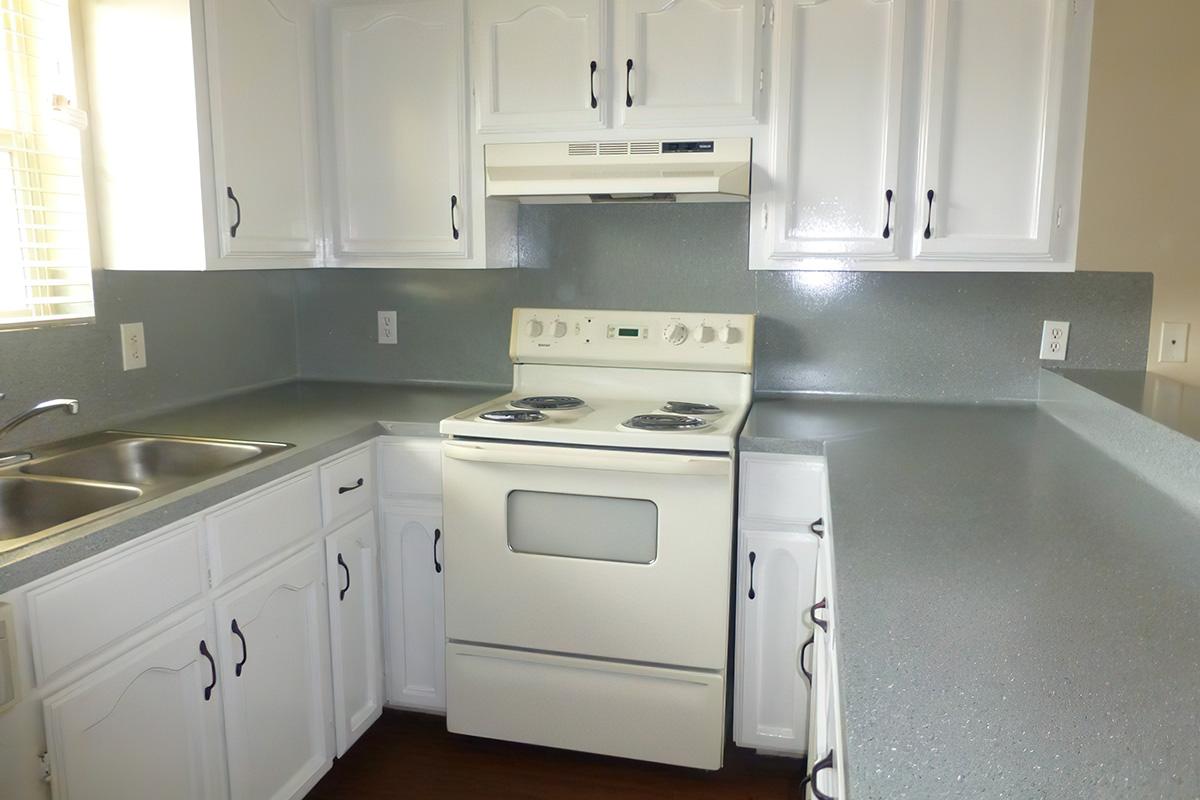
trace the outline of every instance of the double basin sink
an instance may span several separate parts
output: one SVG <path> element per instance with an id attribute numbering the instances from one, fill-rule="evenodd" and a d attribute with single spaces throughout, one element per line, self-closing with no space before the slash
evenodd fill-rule
<path id="1" fill-rule="evenodd" d="M 292 445 L 279 443 L 152 435 L 115 431 L 110 431 L 66 442 L 24 463 L 0 469 L 0 552 L 13 549 L 73 526 L 171 492 L 282 451 Z"/>

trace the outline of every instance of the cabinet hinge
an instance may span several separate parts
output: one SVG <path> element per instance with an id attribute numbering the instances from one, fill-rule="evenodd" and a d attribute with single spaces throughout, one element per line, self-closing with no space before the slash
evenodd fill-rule
<path id="1" fill-rule="evenodd" d="M 758 90 L 761 92 L 765 89 L 765 70 L 760 70 Z"/>
<path id="2" fill-rule="evenodd" d="M 768 226 L 768 215 L 769 213 L 767 204 L 763 202 L 761 210 L 761 222 L 763 230 L 766 230 Z"/>
<path id="3" fill-rule="evenodd" d="M 1072 12 L 1074 15 L 1078 15 L 1080 11 L 1080 4 L 1079 0 L 1072 0 Z"/>
<path id="4" fill-rule="evenodd" d="M 1061 228 L 1063 224 L 1064 214 L 1064 209 L 1061 205 L 1057 207 L 1056 218 L 1056 227 Z"/>
<path id="5" fill-rule="evenodd" d="M 41 775 L 40 776 L 42 781 L 48 783 L 51 781 L 51 769 L 48 751 L 43 751 L 38 757 Z"/>

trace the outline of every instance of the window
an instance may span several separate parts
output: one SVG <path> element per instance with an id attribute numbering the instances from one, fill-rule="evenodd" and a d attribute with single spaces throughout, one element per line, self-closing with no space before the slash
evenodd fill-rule
<path id="1" fill-rule="evenodd" d="M 87 214 L 81 153 L 81 133 L 86 117 L 75 108 L 75 76 L 68 0 L 0 0 L 0 237 L 0 328 L 94 316 Z"/>

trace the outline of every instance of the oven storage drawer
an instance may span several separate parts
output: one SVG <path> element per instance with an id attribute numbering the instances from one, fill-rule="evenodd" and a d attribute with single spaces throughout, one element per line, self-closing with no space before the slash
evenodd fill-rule
<path id="1" fill-rule="evenodd" d="M 725 684 L 721 674 L 596 660 L 448 642 L 446 653 L 446 675 L 448 704 L 447 729 L 452 732 L 714 770 L 722 765 L 725 706 Z"/>

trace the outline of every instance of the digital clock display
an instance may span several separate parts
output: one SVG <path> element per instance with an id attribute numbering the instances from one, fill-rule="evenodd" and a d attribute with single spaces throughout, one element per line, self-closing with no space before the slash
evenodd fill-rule
<path id="1" fill-rule="evenodd" d="M 638 328 L 618 328 L 617 333 L 618 337 L 625 337 L 638 338 L 641 334 L 641 330 Z"/>

